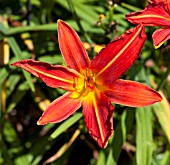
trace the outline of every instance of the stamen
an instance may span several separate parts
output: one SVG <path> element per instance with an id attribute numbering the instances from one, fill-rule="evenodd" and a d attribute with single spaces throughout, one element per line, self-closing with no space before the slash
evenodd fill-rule
<path id="1" fill-rule="evenodd" d="M 95 77 L 91 70 L 87 68 L 84 76 L 84 79 L 75 77 L 73 77 L 74 80 L 73 87 L 75 90 L 76 98 L 80 98 L 82 96 L 84 97 L 88 95 L 88 93 L 93 91 L 95 87 Z"/>
<path id="2" fill-rule="evenodd" d="M 90 71 L 87 67 L 86 71 L 85 80 L 86 84 L 86 88 L 88 91 L 92 91 L 94 88 L 95 87 L 94 82 L 95 78 L 94 80 L 94 75 L 91 70 Z"/>

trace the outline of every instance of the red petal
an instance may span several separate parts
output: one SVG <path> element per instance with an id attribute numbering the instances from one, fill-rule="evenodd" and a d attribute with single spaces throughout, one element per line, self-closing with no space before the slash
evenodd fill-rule
<path id="1" fill-rule="evenodd" d="M 167 11 L 168 11 L 169 14 L 170 12 L 170 1 L 168 0 L 149 0 L 150 3 L 157 4 L 161 4 L 162 3 Z"/>
<path id="2" fill-rule="evenodd" d="M 156 102 L 161 101 L 162 97 L 155 91 L 149 87 L 143 84 L 136 82 L 125 80 L 124 80 L 118 79 L 120 80 L 116 80 L 113 85 L 108 86 L 108 89 L 105 91 L 104 92 L 111 100 L 112 101 L 116 103 L 134 107 L 141 107 L 150 105 Z"/>
<path id="3" fill-rule="evenodd" d="M 64 22 L 60 20 L 58 22 L 58 37 L 60 49 L 62 53 L 63 57 L 65 61 L 68 66 L 69 67 L 76 70 L 76 71 L 81 72 L 87 68 L 88 68 L 90 60 L 89 62 L 89 59 L 86 50 L 85 50 L 81 41 L 77 34 L 69 25 Z"/>
<path id="4" fill-rule="evenodd" d="M 151 3 L 157 3 L 159 2 L 156 2 L 160 0 L 148 0 L 150 4 Z"/>
<path id="5" fill-rule="evenodd" d="M 96 93 L 91 92 L 87 98 L 87 100 L 83 102 L 83 111 L 85 123 L 90 135 L 91 135 L 93 139 L 97 141 L 99 146 L 103 148 L 105 148 L 107 145 L 109 137 L 112 135 L 113 131 L 113 122 L 112 115 L 114 107 L 112 105 L 108 100 L 106 96 L 98 92 Z"/>
<path id="6" fill-rule="evenodd" d="M 169 39 L 170 39 L 170 26 L 169 28 L 165 28 L 156 30 L 153 34 L 152 37 L 153 37 L 154 45 L 155 48 L 159 48 L 163 43 Z"/>
<path id="7" fill-rule="evenodd" d="M 159 4 L 152 4 L 148 5 L 145 9 L 138 12 L 134 12 L 126 15 L 126 19 L 132 23 L 136 24 L 140 24 L 141 23 L 147 26 L 161 26 L 165 27 L 166 26 L 170 26 L 170 15 L 169 11 L 170 11 L 167 3 L 161 3 Z"/>
<path id="8" fill-rule="evenodd" d="M 164 5 L 169 14 L 170 14 L 170 1 L 169 0 L 165 0 Z"/>
<path id="9" fill-rule="evenodd" d="M 147 0 L 151 3 L 155 3 L 156 4 L 168 1 L 166 0 Z"/>
<path id="10" fill-rule="evenodd" d="M 22 60 L 12 64 L 12 66 L 16 66 L 24 69 L 32 74 L 37 77 L 41 79 L 49 86 L 55 88 L 59 87 L 64 89 L 67 90 L 74 90 L 75 77 L 76 78 L 78 77 L 78 73 L 76 71 L 69 69 L 66 68 L 62 66 L 56 65 L 57 66 L 53 66 L 49 64 L 44 62 L 40 62 L 32 60 Z"/>
<path id="11" fill-rule="evenodd" d="M 37 123 L 40 125 L 42 125 L 53 122 L 60 122 L 64 120 L 74 113 L 75 111 L 81 107 L 81 101 L 77 99 L 71 98 L 72 93 L 71 92 L 67 92 L 62 96 L 52 102 L 50 106 L 46 109 L 42 116 Z"/>
<path id="12" fill-rule="evenodd" d="M 99 53 L 92 61 L 90 67 L 93 73 L 95 73 L 96 81 L 97 83 L 101 84 L 105 83 L 108 84 L 112 83 L 118 78 L 133 65 L 136 60 L 137 59 L 146 39 L 146 36 L 143 25 L 138 25 L 136 28 L 128 30 L 120 37 L 106 46 L 106 48 L 102 49 Z"/>
<path id="13" fill-rule="evenodd" d="M 151 0 L 148 2 L 155 4 L 160 4 L 158 5 L 162 4 L 167 12 L 170 13 L 170 1 L 168 0 Z"/>

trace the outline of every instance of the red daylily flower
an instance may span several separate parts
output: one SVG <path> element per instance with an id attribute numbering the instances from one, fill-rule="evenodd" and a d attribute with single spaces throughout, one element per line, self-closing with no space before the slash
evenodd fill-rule
<path id="1" fill-rule="evenodd" d="M 146 106 L 161 100 L 161 96 L 155 91 L 149 87 L 140 83 L 131 81 L 118 79 L 121 75 L 130 68 L 138 57 L 146 39 L 146 36 L 143 25 L 139 25 L 135 28 L 127 31 L 124 34 L 114 41 L 110 43 L 103 49 L 90 61 L 81 41 L 75 31 L 63 21 L 59 20 L 58 23 L 58 38 L 60 49 L 66 64 L 67 64 L 67 68 L 63 66 L 57 65 L 53 66 L 47 63 L 30 60 L 23 60 L 13 63 L 12 65 L 22 68 L 44 81 L 49 86 L 55 88 L 61 88 L 68 91 L 61 97 L 53 101 L 43 114 L 41 118 L 39 119 L 38 124 L 43 125 L 52 122 L 59 122 L 67 118 L 82 106 L 83 108 L 83 113 L 86 126 L 90 134 L 98 143 L 102 148 L 106 147 L 109 138 L 113 132 L 113 122 L 112 115 L 114 108 L 110 101 L 128 106 L 137 107 Z"/>
<path id="2" fill-rule="evenodd" d="M 145 26 L 157 26 L 161 27 L 161 28 L 155 31 L 152 36 L 154 42 L 154 46 L 155 48 L 159 48 L 163 43 L 169 39 L 170 39 L 170 1 L 168 0 L 149 0 L 150 3 L 145 9 L 138 12 L 133 12 L 129 14 L 126 15 L 126 19 L 132 23 L 137 24 L 143 23 Z"/>

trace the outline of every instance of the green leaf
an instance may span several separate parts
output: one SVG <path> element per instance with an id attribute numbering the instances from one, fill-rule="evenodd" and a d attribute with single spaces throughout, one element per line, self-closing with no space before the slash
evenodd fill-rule
<path id="1" fill-rule="evenodd" d="M 146 106 L 148 107 L 138 108 L 136 110 L 136 160 L 138 165 L 146 165 L 151 164 L 153 149 L 153 141 L 152 122 L 153 122 L 152 119 L 153 115 L 151 110 L 151 106 Z M 148 85 L 149 84 L 148 79 L 146 75 L 144 67 L 143 66 L 137 75 L 136 74 L 136 79 Z"/>
<path id="2" fill-rule="evenodd" d="M 130 10 L 128 10 L 123 7 L 119 5 L 116 5 L 115 9 L 114 10 L 124 14 L 124 15 L 130 12 L 128 11 Z"/>
<path id="3" fill-rule="evenodd" d="M 105 161 L 106 157 L 104 151 L 102 150 L 100 150 L 98 157 L 98 159 L 96 165 L 105 165 L 106 164 Z"/>
<path id="4" fill-rule="evenodd" d="M 114 165 L 115 163 L 113 157 L 113 148 L 111 148 L 109 152 L 109 154 L 107 158 L 107 162 L 106 165 Z"/>
<path id="5" fill-rule="evenodd" d="M 111 160 L 110 156 L 109 159 L 107 161 L 107 162 L 109 161 L 113 161 L 114 159 L 114 161 L 113 165 L 115 164 L 116 165 L 116 163 L 120 155 L 123 144 L 126 140 L 126 136 L 127 134 L 131 129 L 133 125 L 135 114 L 135 109 L 133 108 L 126 108 L 123 113 L 121 117 L 121 120 L 117 126 L 114 132 L 114 136 L 113 138 L 112 145 L 111 143 L 112 148 L 110 152 L 112 152 L 112 154 L 113 160 Z"/>
<path id="6" fill-rule="evenodd" d="M 138 165 L 146 165 L 151 164 L 153 148 L 153 144 L 152 129 L 152 115 L 153 115 L 151 110 L 151 106 L 147 106 L 149 107 L 139 108 L 137 108 L 136 113 L 136 160 Z"/>
<path id="7" fill-rule="evenodd" d="M 0 84 L 2 84 L 2 82 L 6 79 L 9 74 L 9 73 L 5 67 L 1 69 L 0 70 Z"/>
<path id="8" fill-rule="evenodd" d="M 46 63 L 55 64 L 62 64 L 64 61 L 61 55 L 54 55 L 52 56 L 48 55 L 44 55 L 46 56 L 42 56 L 38 58 L 39 61 L 48 62 Z"/>
<path id="9" fill-rule="evenodd" d="M 28 82 L 23 82 L 25 83 L 20 84 L 17 89 L 13 96 L 11 102 L 10 100 L 9 104 L 7 108 L 7 112 L 9 113 L 18 103 L 23 97 L 26 93 L 28 91 L 29 87 L 27 83 Z"/>
<path id="10" fill-rule="evenodd" d="M 133 6 L 127 3 L 121 3 L 121 6 L 127 8 L 127 9 L 135 12 L 141 10 L 141 9 L 135 6 Z"/>
<path id="11" fill-rule="evenodd" d="M 2 85 L 4 81 L 7 77 L 9 74 L 6 68 L 5 67 L 1 69 L 0 70 L 0 116 L 1 118 L 2 106 L 2 100 L 1 102 L 2 98 L 2 86 L 4 85 Z"/>
<path id="12" fill-rule="evenodd" d="M 2 164 L 9 165 L 13 165 L 13 163 L 11 159 L 11 155 L 9 154 L 8 147 L 7 147 L 5 142 L 4 141 L 2 135 L 2 131 L 0 134 L 0 164 L 4 165 Z"/>
<path id="13" fill-rule="evenodd" d="M 15 55 L 18 59 L 19 60 L 23 59 L 22 58 L 22 51 L 21 51 L 19 46 L 18 45 L 16 41 L 13 37 L 8 37 L 6 38 L 8 43 L 10 46 L 10 47 Z M 31 77 L 31 75 L 27 72 L 23 70 L 22 70 L 25 77 L 32 91 L 36 91 L 35 90 Z M 0 22 L 0 28 L 3 33 L 8 33 L 8 30 L 2 22 Z"/>
<path id="14" fill-rule="evenodd" d="M 23 155 L 22 155 L 18 157 L 16 157 L 16 159 L 14 161 L 16 165 L 31 165 L 32 163 L 30 161 L 32 157 L 32 155 L 30 154 L 25 154 Z"/>
<path id="15" fill-rule="evenodd" d="M 36 6 L 40 6 L 41 4 L 40 0 L 32 0 L 31 3 L 31 4 Z M 19 1 L 26 4 L 28 1 L 26 0 L 21 0 Z"/>
<path id="16" fill-rule="evenodd" d="M 7 37 L 7 41 L 9 44 L 15 55 L 18 59 L 19 60 L 20 60 L 24 57 L 22 57 L 22 52 L 19 47 L 16 41 L 13 37 Z M 35 91 L 35 88 L 33 83 L 32 80 L 30 73 L 29 73 L 22 69 L 22 71 L 28 83 L 28 84 L 33 92 Z"/>
<path id="17" fill-rule="evenodd" d="M 65 121 L 52 133 L 50 137 L 54 139 L 55 138 L 57 137 L 62 133 L 68 128 L 78 121 L 82 116 L 82 113 L 76 113 L 76 114 L 69 118 Z"/>
<path id="18" fill-rule="evenodd" d="M 18 140 L 17 134 L 13 126 L 9 121 L 5 121 L 3 130 L 3 134 L 5 138 L 6 141 L 10 143 L 15 142 Z"/>
<path id="19" fill-rule="evenodd" d="M 90 5 L 87 3 L 86 2 L 88 1 L 82 0 L 69 0 L 69 3 L 72 3 L 73 6 L 79 18 L 80 16 L 81 20 L 83 20 L 87 22 L 88 24 L 93 25 L 98 18 L 98 13 L 95 11 L 98 10 L 102 11 L 100 10 L 103 8 L 99 9 L 99 6 L 96 7 L 95 5 Z M 67 3 L 67 1 L 65 1 L 55 0 L 55 1 L 69 11 L 69 7 Z"/>
<path id="20" fill-rule="evenodd" d="M 1 119 L 2 111 L 2 84 L 0 84 L 0 117 Z"/>
<path id="21" fill-rule="evenodd" d="M 38 31 L 57 31 L 57 23 L 50 23 L 50 24 L 34 25 L 21 27 L 9 28 L 9 29 L 5 34 L 3 30 L 3 33 L 6 35 L 13 35 L 19 33 L 29 32 Z"/>
<path id="22" fill-rule="evenodd" d="M 7 28 L 5 26 L 1 21 L 0 23 L 0 31 L 4 34 L 6 35 L 8 32 Z"/>
<path id="23" fill-rule="evenodd" d="M 165 106 L 164 108 L 163 105 L 160 103 L 155 103 L 157 104 L 153 104 L 152 107 L 154 111 L 154 113 L 155 113 L 162 128 L 167 137 L 169 142 L 170 142 L 170 116 L 169 105 L 166 110 Z"/>
<path id="24" fill-rule="evenodd" d="M 168 150 L 165 152 L 160 164 L 165 165 L 169 165 L 170 163 L 170 151 Z"/>
<path id="25" fill-rule="evenodd" d="M 6 84 L 7 92 L 6 90 L 7 99 L 9 97 L 14 90 L 16 86 L 20 79 L 20 76 L 18 75 L 13 75 L 9 76 L 9 78 L 7 80 Z"/>

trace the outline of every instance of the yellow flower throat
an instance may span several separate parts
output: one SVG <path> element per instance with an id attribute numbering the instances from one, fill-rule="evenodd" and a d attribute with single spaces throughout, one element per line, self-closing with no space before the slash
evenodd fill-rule
<path id="1" fill-rule="evenodd" d="M 93 92 L 95 88 L 95 76 L 93 72 L 89 69 L 87 68 L 84 75 L 80 78 L 76 78 L 75 77 L 73 86 L 75 90 L 75 92 L 77 96 L 75 96 L 75 95 L 74 93 L 74 98 L 77 97 L 77 98 L 82 97 L 83 97 L 87 96 L 89 92 Z"/>

